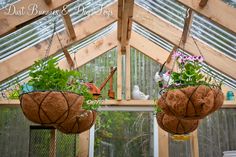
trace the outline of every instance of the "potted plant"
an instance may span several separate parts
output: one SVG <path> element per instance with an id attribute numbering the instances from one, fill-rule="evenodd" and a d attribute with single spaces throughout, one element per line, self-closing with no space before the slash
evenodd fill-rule
<path id="1" fill-rule="evenodd" d="M 35 63 L 30 70 L 29 77 L 30 75 L 30 80 L 28 81 L 27 86 L 30 87 L 31 91 L 27 90 L 23 90 L 20 96 L 20 104 L 23 112 L 28 119 L 36 123 L 44 125 L 51 125 L 65 133 L 79 133 L 83 130 L 89 129 L 95 121 L 96 115 L 96 110 L 100 105 L 98 101 L 93 101 L 93 96 L 88 90 L 86 86 L 81 81 L 81 74 L 77 71 L 64 70 L 59 68 L 56 63 L 56 59 L 50 59 L 46 61 L 42 60 L 35 62 Z M 84 121 L 88 121 L 89 127 L 85 125 Z"/>
<path id="2" fill-rule="evenodd" d="M 161 98 L 157 102 L 157 104 L 167 115 L 174 116 L 180 119 L 201 119 L 213 112 L 222 106 L 224 100 L 224 96 L 221 90 L 221 83 L 212 83 L 212 78 L 207 76 L 203 75 L 201 71 L 202 67 L 201 64 L 203 61 L 203 56 L 186 56 L 179 52 L 175 52 L 173 56 L 177 63 L 178 69 L 176 72 L 172 72 L 169 79 L 171 83 L 167 87 L 162 89 L 160 93 L 161 93 Z"/>

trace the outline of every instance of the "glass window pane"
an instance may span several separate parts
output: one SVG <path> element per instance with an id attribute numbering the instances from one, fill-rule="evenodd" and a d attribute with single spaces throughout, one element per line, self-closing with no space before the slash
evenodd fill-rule
<path id="1" fill-rule="evenodd" d="M 149 157 L 153 157 L 153 113 L 145 112 L 111 112 L 105 111 L 100 113 L 99 117 L 97 118 L 97 122 L 95 128 L 95 142 L 94 157 Z"/>
<path id="2" fill-rule="evenodd" d="M 236 109 L 222 109 L 212 114 L 204 119 L 201 124 L 198 130 L 199 154 L 200 152 L 199 156 L 204 157 L 222 157 L 224 151 L 235 150 L 236 150 L 236 136 L 235 132 L 236 128 Z"/>

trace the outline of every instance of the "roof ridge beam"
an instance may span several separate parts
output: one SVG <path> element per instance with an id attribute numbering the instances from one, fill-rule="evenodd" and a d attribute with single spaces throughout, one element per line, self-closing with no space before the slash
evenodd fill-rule
<path id="1" fill-rule="evenodd" d="M 133 16 L 134 0 L 118 0 L 118 31 L 117 29 L 118 36 L 117 34 L 118 40 L 121 44 L 121 48 L 122 54 L 125 54 L 126 50 L 126 46 L 128 45 L 130 37 L 131 37 L 132 21 Z"/>

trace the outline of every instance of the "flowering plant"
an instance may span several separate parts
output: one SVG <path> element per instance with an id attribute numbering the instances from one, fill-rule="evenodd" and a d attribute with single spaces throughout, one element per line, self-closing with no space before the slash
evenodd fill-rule
<path id="1" fill-rule="evenodd" d="M 211 77 L 207 77 L 202 74 L 201 71 L 202 66 L 200 65 L 203 61 L 204 60 L 202 56 L 186 56 L 179 52 L 175 52 L 177 53 L 174 53 L 173 57 L 176 61 L 178 65 L 178 72 L 172 72 L 171 77 L 171 78 L 175 84 L 176 85 L 192 85 L 207 84 L 211 81 Z"/>

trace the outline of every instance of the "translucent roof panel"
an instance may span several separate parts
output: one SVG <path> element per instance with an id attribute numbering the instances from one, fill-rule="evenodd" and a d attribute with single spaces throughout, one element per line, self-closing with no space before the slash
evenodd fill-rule
<path id="1" fill-rule="evenodd" d="M 192 35 L 207 43 L 208 45 L 212 46 L 217 49 L 224 54 L 236 59 L 236 35 L 228 32 L 207 19 L 197 14 L 194 14 L 194 17 L 191 29 L 191 35 Z"/>
<path id="2" fill-rule="evenodd" d="M 9 5 L 13 4 L 21 0 L 0 0 L 0 10 L 5 8 Z"/>
<path id="3" fill-rule="evenodd" d="M 56 32 L 60 32 L 64 30 L 65 29 L 64 24 L 62 18 L 60 14 L 50 14 L 32 23 L 27 25 L 20 29 L 1 38 L 0 39 L 0 60 L 7 58 L 16 53 L 19 53 L 25 49 L 33 46 L 47 39 L 52 36 L 54 28 L 54 23 L 56 23 Z M 73 24 L 79 23 L 80 22 L 91 15 L 98 11 L 103 7 L 109 4 L 115 0 L 100 0 L 96 1 L 96 4 L 91 2 L 95 2 L 92 0 L 87 0 L 82 3 L 78 0 L 68 5 L 68 8 Z"/>
<path id="4" fill-rule="evenodd" d="M 175 0 L 135 0 L 136 3 L 141 6 L 155 14 L 159 16 L 181 28 L 183 28 L 184 24 L 184 20 L 186 13 L 186 8 L 182 5 L 178 3 L 175 2 Z"/>
<path id="5" fill-rule="evenodd" d="M 224 29 L 208 19 L 194 12 L 194 15 L 192 24 L 190 34 L 191 35 L 201 40 L 206 44 L 217 49 L 221 53 L 230 57 L 236 59 L 236 34 L 235 34 Z M 186 14 L 186 8 L 179 3 L 175 0 L 136 0 L 136 3 L 147 10 L 151 12 L 155 15 L 161 17 L 180 28 L 183 28 L 184 24 L 184 18 Z M 236 2 L 235 0 L 228 0 L 227 2 L 231 5 L 235 4 Z"/>
<path id="6" fill-rule="evenodd" d="M 141 35 L 145 37 L 151 41 L 158 45 L 164 49 L 168 51 L 171 51 L 173 49 L 173 45 L 168 42 L 157 35 L 147 30 L 147 29 L 136 23 L 133 23 L 133 30 Z"/>
<path id="7" fill-rule="evenodd" d="M 171 44 L 167 41 L 163 39 L 157 35 L 151 32 L 140 25 L 138 24 L 134 24 L 133 27 L 134 31 L 145 37 L 151 41 L 165 49 L 170 52 L 173 48 L 173 45 Z M 205 63 L 203 63 L 203 71 L 208 74 L 212 76 L 214 78 L 221 81 L 221 80 L 227 85 L 235 89 L 236 89 L 236 80 L 224 74 L 212 67 Z M 179 50 L 182 52 L 188 55 L 189 55 L 188 53 L 183 51 L 184 50 Z M 158 53 L 157 51 L 156 53 Z"/>
<path id="8" fill-rule="evenodd" d="M 224 2 L 235 8 L 236 8 L 236 0 L 223 0 Z"/>
<path id="9" fill-rule="evenodd" d="M 79 53 L 78 50 L 102 38 L 112 32 L 116 29 L 117 25 L 118 24 L 114 23 L 94 34 L 77 43 L 73 44 L 68 50 L 72 56 L 73 58 L 73 53 Z M 5 90 L 13 85 L 17 82 L 23 83 L 29 76 L 29 71 L 27 70 L 18 74 L 13 78 L 6 81 L 2 83 L 1 83 L 0 87 L 0 91 L 1 91 Z M 58 61 L 59 61 L 64 58 L 65 58 L 63 53 L 62 52 L 57 55 L 53 57 L 58 59 Z"/>

